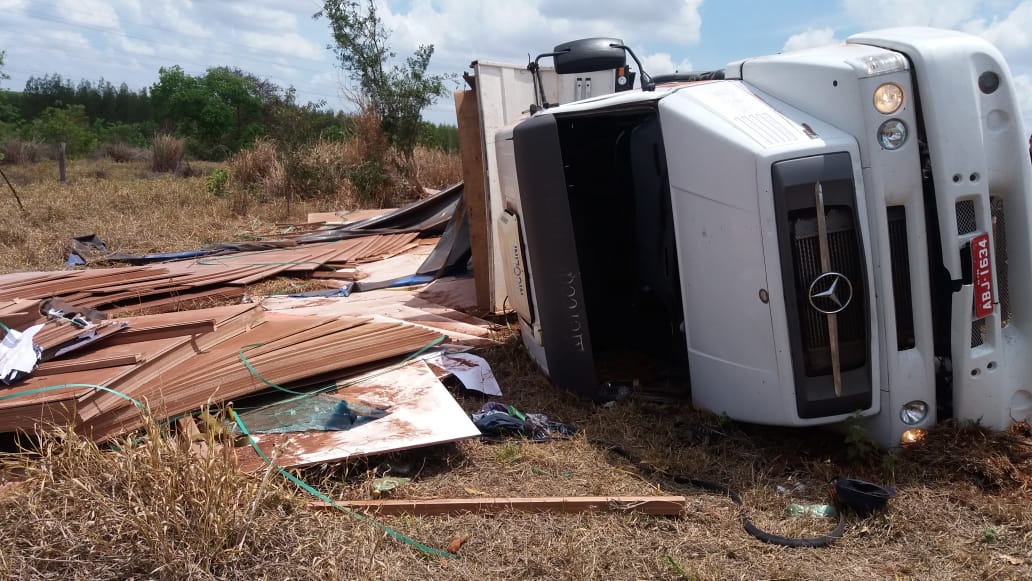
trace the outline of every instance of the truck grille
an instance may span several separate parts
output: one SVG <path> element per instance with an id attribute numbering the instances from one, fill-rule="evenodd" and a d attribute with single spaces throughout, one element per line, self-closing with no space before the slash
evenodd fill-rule
<path id="1" fill-rule="evenodd" d="M 996 277 L 1001 323 L 1001 327 L 1005 327 L 1009 322 L 1010 312 L 1007 241 L 1006 236 L 1006 226 L 1003 199 L 998 196 L 990 196 L 990 207 L 992 223 L 992 234 L 995 246 L 995 257 Z"/>
<path id="2" fill-rule="evenodd" d="M 972 233 L 977 230 L 977 222 L 974 202 L 971 200 L 962 200 L 955 203 L 957 230 L 958 235 L 964 235 Z"/>
<path id="3" fill-rule="evenodd" d="M 827 213 L 828 237 L 830 250 L 831 270 L 843 274 L 850 280 L 853 292 L 852 299 L 846 309 L 838 314 L 838 327 L 841 369 L 847 371 L 863 366 L 866 362 L 866 339 L 865 304 L 862 256 L 851 210 L 844 207 L 833 207 Z M 809 305 L 809 290 L 811 282 L 822 274 L 816 215 L 815 209 L 794 212 L 790 219 L 795 279 L 804 351 L 804 369 L 809 377 L 828 375 L 832 373 L 827 317 Z"/>
<path id="4" fill-rule="evenodd" d="M 916 343 L 915 335 L 908 246 L 905 206 L 892 206 L 887 208 L 891 267 L 896 323 L 897 349 L 901 351 L 914 348 Z"/>
<path id="5" fill-rule="evenodd" d="M 971 335 L 971 348 L 979 347 L 985 343 L 987 330 L 986 325 L 986 319 L 978 319 L 973 321 L 972 320 Z"/>

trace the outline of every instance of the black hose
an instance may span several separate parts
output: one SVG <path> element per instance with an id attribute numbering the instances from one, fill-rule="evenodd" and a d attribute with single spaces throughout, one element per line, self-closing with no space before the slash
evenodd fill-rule
<path id="1" fill-rule="evenodd" d="M 598 441 L 592 442 L 623 457 L 636 466 L 640 471 L 664 477 L 678 484 L 687 485 L 720 495 L 725 496 L 742 508 L 741 517 L 743 527 L 748 533 L 761 541 L 780 546 L 815 548 L 828 546 L 843 536 L 845 528 L 845 521 L 843 511 L 837 510 L 837 523 L 834 529 L 826 535 L 818 537 L 787 537 L 767 532 L 760 529 L 753 524 L 741 498 L 735 491 L 725 485 L 680 474 L 675 474 L 653 467 L 622 447 L 612 445 Z"/>

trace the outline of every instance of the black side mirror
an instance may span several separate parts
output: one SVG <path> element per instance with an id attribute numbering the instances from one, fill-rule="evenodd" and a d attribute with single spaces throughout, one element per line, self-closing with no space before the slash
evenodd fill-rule
<path id="1" fill-rule="evenodd" d="M 617 69 L 626 65 L 626 54 L 624 50 L 622 40 L 613 38 L 588 38 L 564 43 L 556 46 L 553 50 L 555 71 L 560 74 L 592 72 L 596 71 Z"/>

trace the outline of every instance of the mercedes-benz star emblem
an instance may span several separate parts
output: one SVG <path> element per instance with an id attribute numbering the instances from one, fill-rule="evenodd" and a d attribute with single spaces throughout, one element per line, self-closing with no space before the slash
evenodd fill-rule
<path id="1" fill-rule="evenodd" d="M 822 313 L 829 315 L 838 313 L 847 308 L 852 298 L 853 290 L 849 279 L 843 274 L 836 272 L 827 272 L 813 280 L 809 288 L 809 302 L 814 309 Z"/>

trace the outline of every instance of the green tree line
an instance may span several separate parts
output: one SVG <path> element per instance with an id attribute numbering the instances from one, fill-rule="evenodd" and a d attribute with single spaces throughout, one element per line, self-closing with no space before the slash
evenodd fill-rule
<path id="1" fill-rule="evenodd" d="M 190 152 L 199 159 L 221 160 L 250 145 L 258 137 L 272 137 L 284 147 L 295 147 L 320 138 L 332 140 L 348 139 L 354 125 L 352 115 L 330 109 L 323 102 L 299 104 L 294 87 L 283 88 L 268 80 L 234 67 L 214 67 L 199 75 L 189 75 L 179 65 L 160 69 L 158 82 L 147 88 L 132 90 L 124 83 L 116 85 L 106 80 L 73 82 L 56 74 L 29 78 L 22 91 L 0 90 L 0 141 L 19 139 L 52 143 L 65 142 L 70 155 L 88 155 L 104 143 L 120 143 L 140 147 L 148 145 L 156 133 L 171 133 L 186 139 Z M 418 144 L 451 152 L 458 150 L 457 127 L 418 121 Z M 0 75 L 3 62 L 0 52 Z"/>

